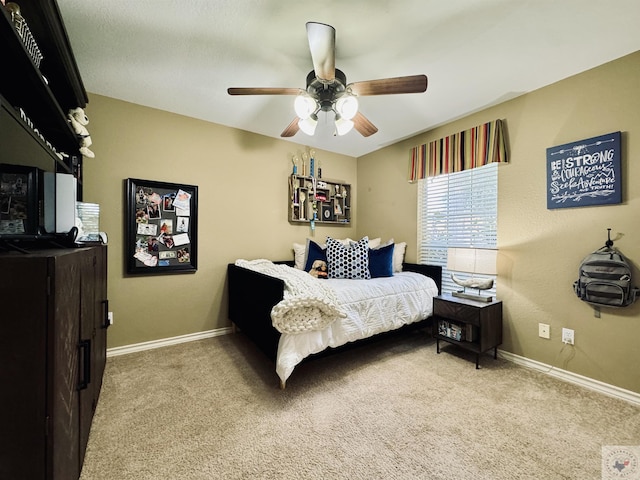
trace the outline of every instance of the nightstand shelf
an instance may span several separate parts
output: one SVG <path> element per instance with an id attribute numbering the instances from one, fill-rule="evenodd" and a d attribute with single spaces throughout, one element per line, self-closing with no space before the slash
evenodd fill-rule
<path id="1" fill-rule="evenodd" d="M 494 358 L 497 358 L 497 346 L 502 343 L 502 301 L 482 302 L 455 297 L 448 295 L 442 295 L 434 298 L 433 309 L 434 326 L 433 335 L 436 339 L 437 353 L 440 353 L 440 341 L 442 340 L 460 347 L 476 354 L 476 368 L 479 368 L 479 358 L 481 354 L 494 348 Z"/>

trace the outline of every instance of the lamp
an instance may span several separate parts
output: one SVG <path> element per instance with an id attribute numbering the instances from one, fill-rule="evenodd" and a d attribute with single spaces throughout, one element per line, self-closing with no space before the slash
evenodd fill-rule
<path id="1" fill-rule="evenodd" d="M 491 302 L 494 297 L 481 295 L 480 291 L 492 288 L 494 282 L 493 278 L 476 278 L 474 274 L 496 275 L 497 271 L 496 267 L 497 249 L 459 248 L 449 248 L 447 254 L 447 269 L 452 272 L 451 277 L 454 282 L 463 287 L 462 291 L 452 293 L 453 296 L 486 302 Z M 455 276 L 454 271 L 459 272 L 472 273 L 471 279 L 461 279 Z M 466 287 L 478 289 L 478 295 L 466 293 Z"/>
<path id="2" fill-rule="evenodd" d="M 304 93 L 297 96 L 294 102 L 294 109 L 297 115 L 300 119 L 304 120 L 310 117 L 318 108 L 317 102 L 311 97 L 307 94 Z"/>
<path id="3" fill-rule="evenodd" d="M 318 122 L 318 118 L 316 114 L 312 113 L 309 117 L 299 120 L 298 124 L 300 129 L 306 134 L 311 136 L 314 135 Z"/>
<path id="4" fill-rule="evenodd" d="M 335 79 L 329 83 L 317 78 L 313 70 L 307 75 L 307 88 L 296 96 L 294 103 L 294 109 L 298 118 L 298 127 L 306 134 L 311 136 L 315 134 L 318 121 L 318 112 L 332 112 L 336 115 L 334 121 L 336 134 L 341 136 L 346 134 L 354 128 L 355 124 L 353 120 L 358 112 L 358 99 L 347 86 L 346 77 L 340 70 L 335 69 Z"/>
<path id="5" fill-rule="evenodd" d="M 347 133 L 354 127 L 354 122 L 349 119 L 343 118 L 340 114 L 336 113 L 335 122 L 336 131 L 339 136 L 345 135 Z"/>
<path id="6" fill-rule="evenodd" d="M 357 98 L 353 95 L 349 94 L 345 94 L 336 100 L 335 109 L 336 113 L 340 115 L 340 117 L 346 120 L 352 120 L 358 112 L 358 102 Z"/>

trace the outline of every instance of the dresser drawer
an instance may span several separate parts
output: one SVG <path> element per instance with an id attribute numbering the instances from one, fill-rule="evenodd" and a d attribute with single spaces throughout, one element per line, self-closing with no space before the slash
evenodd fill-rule
<path id="1" fill-rule="evenodd" d="M 436 298 L 434 301 L 434 315 L 471 324 L 475 325 L 479 325 L 479 316 L 480 310 L 476 307 L 459 303 L 449 302 L 448 301 Z"/>

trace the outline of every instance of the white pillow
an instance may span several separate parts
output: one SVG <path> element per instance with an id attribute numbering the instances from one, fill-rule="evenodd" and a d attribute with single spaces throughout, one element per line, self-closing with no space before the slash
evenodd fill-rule
<path id="1" fill-rule="evenodd" d="M 293 243 L 294 259 L 294 267 L 301 270 L 304 269 L 305 264 L 307 244 L 303 244 Z"/>
<path id="2" fill-rule="evenodd" d="M 355 240 L 353 240 L 347 237 L 348 238 L 342 239 L 332 239 L 339 242 L 343 245 L 345 246 L 349 246 L 353 243 L 357 243 L 357 241 Z M 331 237 L 326 237 L 329 238 Z"/>
<path id="3" fill-rule="evenodd" d="M 395 243 L 394 239 L 392 238 L 379 247 L 379 248 L 387 246 L 394 243 L 393 262 L 393 273 L 402 272 L 402 266 L 404 259 L 406 248 L 406 242 Z"/>
<path id="4" fill-rule="evenodd" d="M 369 248 L 374 249 L 380 247 L 381 242 L 381 238 L 379 236 L 378 238 L 370 239 L 369 240 Z"/>
<path id="5" fill-rule="evenodd" d="M 399 243 L 395 243 L 393 255 L 393 269 L 394 273 L 401 272 L 402 270 L 402 265 L 404 261 L 405 252 L 406 248 L 406 242 Z"/>
<path id="6" fill-rule="evenodd" d="M 381 242 L 381 238 L 379 237 L 377 238 L 368 240 L 368 244 L 369 248 L 376 248 L 380 246 Z M 354 240 L 350 238 L 347 238 L 343 239 L 333 239 L 336 240 L 345 246 L 352 246 L 350 245 L 355 244 L 359 241 Z"/>

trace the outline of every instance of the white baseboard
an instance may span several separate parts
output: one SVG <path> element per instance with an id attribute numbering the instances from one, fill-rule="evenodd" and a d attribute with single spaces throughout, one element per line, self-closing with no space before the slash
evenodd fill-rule
<path id="1" fill-rule="evenodd" d="M 218 336 L 228 334 L 232 332 L 232 326 L 223 328 L 211 330 L 162 339 L 107 349 L 107 357 L 111 357 L 133 353 L 148 350 L 199 340 Z"/>
<path id="2" fill-rule="evenodd" d="M 546 364 L 517 355 L 506 351 L 498 350 L 498 356 L 513 363 L 545 373 L 561 380 L 581 386 L 615 398 L 623 400 L 636 405 L 640 405 L 640 394 L 608 384 Z"/>

